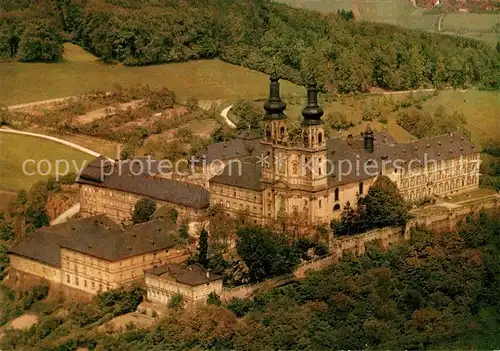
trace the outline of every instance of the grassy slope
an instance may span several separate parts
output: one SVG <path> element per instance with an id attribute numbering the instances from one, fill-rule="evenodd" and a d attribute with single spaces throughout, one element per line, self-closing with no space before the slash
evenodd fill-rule
<path id="1" fill-rule="evenodd" d="M 467 127 L 470 132 L 474 140 L 480 142 L 489 137 L 500 139 L 500 130 L 498 127 L 500 123 L 500 93 L 496 92 L 488 92 L 473 90 L 469 90 L 465 92 L 449 90 L 440 92 L 438 97 L 430 99 L 423 104 L 424 108 L 431 111 L 436 109 L 439 105 L 443 105 L 450 111 L 456 110 L 461 111 L 465 114 L 468 123 Z"/>
<path id="2" fill-rule="evenodd" d="M 24 161 L 28 159 L 39 160 L 46 159 L 50 162 L 54 171 L 56 160 L 66 160 L 71 163 L 75 161 L 79 168 L 84 161 L 90 161 L 94 157 L 66 146 L 52 141 L 29 136 L 0 133 L 0 188 L 9 189 L 27 189 L 36 182 L 48 177 L 37 174 L 30 176 L 23 173 L 22 166 Z M 33 165 L 29 164 L 27 169 L 30 173 L 34 170 Z M 47 165 L 43 165 L 41 171 L 45 173 Z"/>
<path id="3" fill-rule="evenodd" d="M 436 31 L 440 14 L 436 13 L 429 13 L 424 9 L 416 8 L 407 0 L 381 1 L 383 0 L 358 0 L 359 19 L 369 21 L 379 22 L 401 26 L 413 29 L 420 29 L 432 31 Z M 461 35 L 481 40 L 492 45 L 496 45 L 497 41 L 500 40 L 500 34 L 494 32 L 493 28 L 500 20 L 498 15 L 487 14 L 457 13 L 453 13 L 446 16 L 442 24 L 442 30 L 443 34 L 450 34 Z M 324 12 L 335 12 L 340 9 L 350 10 L 354 10 L 354 1 L 344 0 L 339 1 L 325 0 L 278 0 L 292 6 Z"/>
<path id="4" fill-rule="evenodd" d="M 8 105 L 74 95 L 95 90 L 110 90 L 116 83 L 125 87 L 143 84 L 156 88 L 165 86 L 175 91 L 180 100 L 185 100 L 193 96 L 199 99 L 225 99 L 254 98 L 261 97 L 267 93 L 268 79 L 264 74 L 217 60 L 205 60 L 141 67 L 126 67 L 122 65 L 107 65 L 99 63 L 90 55 L 68 43 L 65 56 L 66 61 L 55 64 L 7 62 L 0 63 L 0 74 L 2 81 L 0 88 L 0 104 Z M 283 82 L 282 87 L 284 94 L 303 94 L 302 88 L 288 82 Z"/>

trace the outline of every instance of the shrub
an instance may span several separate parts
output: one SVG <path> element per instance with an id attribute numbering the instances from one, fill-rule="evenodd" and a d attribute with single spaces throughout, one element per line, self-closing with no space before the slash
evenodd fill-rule
<path id="1" fill-rule="evenodd" d="M 222 303 L 219 296 L 214 292 L 212 291 L 208 296 L 207 300 L 207 304 L 210 304 L 220 306 Z"/>
<path id="2" fill-rule="evenodd" d="M 156 202 L 148 198 L 144 198 L 137 201 L 135 205 L 134 211 L 132 215 L 132 220 L 135 224 L 140 223 L 146 222 L 151 220 L 156 209 Z"/>
<path id="3" fill-rule="evenodd" d="M 230 303 L 227 307 L 230 310 L 238 317 L 242 317 L 247 313 L 249 312 L 252 307 L 252 302 L 248 300 L 244 299 L 237 298 L 233 298 Z"/>
<path id="4" fill-rule="evenodd" d="M 267 229 L 260 227 L 245 226 L 238 229 L 237 234 L 237 243 L 236 245 L 238 253 L 248 267 L 249 271 L 249 276 L 251 281 L 261 281 L 270 277 L 291 272 L 296 264 L 299 262 L 299 254 L 288 243 L 284 235 L 272 233 Z"/>
<path id="5" fill-rule="evenodd" d="M 169 304 L 168 302 L 168 307 L 171 308 L 177 309 L 178 308 L 183 308 L 184 302 L 183 295 L 181 294 L 175 294 L 170 300 Z"/>

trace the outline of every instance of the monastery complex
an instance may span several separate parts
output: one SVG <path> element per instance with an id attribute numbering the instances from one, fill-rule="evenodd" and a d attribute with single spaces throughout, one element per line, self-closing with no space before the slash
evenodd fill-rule
<path id="1" fill-rule="evenodd" d="M 211 291 L 222 292 L 222 280 L 220 276 L 210 274 L 199 267 L 181 264 L 191 255 L 187 245 L 182 246 L 176 241 L 177 229 L 171 220 L 157 220 L 132 226 L 128 225 L 136 202 L 143 197 L 154 200 L 159 208 L 175 208 L 180 218 L 188 222 L 193 235 L 203 228 L 208 229 L 207 208 L 216 206 L 232 218 L 243 212 L 254 224 L 266 224 L 281 217 L 302 218 L 307 226 L 324 225 L 339 217 L 347 203 L 355 207 L 358 197 L 366 194 L 379 175 L 384 174 L 394 181 L 408 203 L 416 203 L 427 198 L 447 196 L 479 187 L 479 150 L 461 134 L 451 134 L 399 144 L 387 131 L 375 132 L 368 127 L 361 135 L 332 139 L 326 137 L 322 118 L 324 111 L 318 104 L 318 90 L 313 80 L 307 87 L 307 104 L 302 111 L 300 131 L 288 129 L 285 103 L 281 100 L 278 78 L 271 75 L 269 97 L 264 105 L 263 135 L 253 131 L 247 131 L 228 141 L 210 145 L 196 155 L 197 163 L 184 178 L 163 172 L 164 161 L 147 158 L 114 162 L 99 156 L 83 170 L 77 181 L 80 187 L 80 218 L 61 224 L 40 229 L 17 244 L 9 252 L 11 268 L 9 275 L 11 281 L 20 281 L 28 277 L 45 280 L 70 290 L 92 295 L 139 281 L 146 282 L 148 300 L 159 303 L 167 303 L 175 293 L 181 293 L 190 301 L 202 301 Z M 192 176 L 199 171 L 202 177 Z"/>

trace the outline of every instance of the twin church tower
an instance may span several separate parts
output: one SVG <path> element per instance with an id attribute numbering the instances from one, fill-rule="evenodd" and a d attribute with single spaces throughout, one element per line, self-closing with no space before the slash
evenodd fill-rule
<path id="1" fill-rule="evenodd" d="M 278 76 L 272 75 L 270 79 L 270 91 L 268 100 L 264 104 L 265 111 L 263 124 L 264 136 L 261 142 L 262 157 L 261 176 L 260 180 L 262 188 L 264 218 L 278 219 L 282 214 L 296 217 L 300 215 L 311 222 L 322 221 L 327 221 L 328 183 L 326 166 L 327 152 L 327 145 L 324 131 L 323 110 L 318 104 L 318 89 L 315 81 L 311 80 L 307 87 L 307 104 L 302 111 L 303 119 L 299 133 L 289 131 L 285 112 L 286 104 L 281 100 Z"/>

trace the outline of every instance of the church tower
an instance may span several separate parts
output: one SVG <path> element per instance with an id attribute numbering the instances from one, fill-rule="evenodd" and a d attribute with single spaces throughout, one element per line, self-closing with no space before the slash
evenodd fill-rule
<path id="1" fill-rule="evenodd" d="M 327 221 L 325 213 L 328 206 L 326 164 L 326 145 L 322 117 L 324 113 L 317 100 L 318 91 L 315 81 L 311 81 L 307 88 L 307 105 L 302 111 L 303 121 L 301 127 L 301 136 L 298 140 L 290 138 L 287 128 L 285 110 L 287 105 L 280 99 L 278 77 L 271 76 L 270 90 L 269 97 L 264 106 L 264 126 L 265 135 L 261 142 L 262 157 L 261 170 L 261 178 L 263 201 L 263 217 L 268 220 L 277 220 L 284 217 L 293 218 L 302 218 L 308 223 Z"/>

